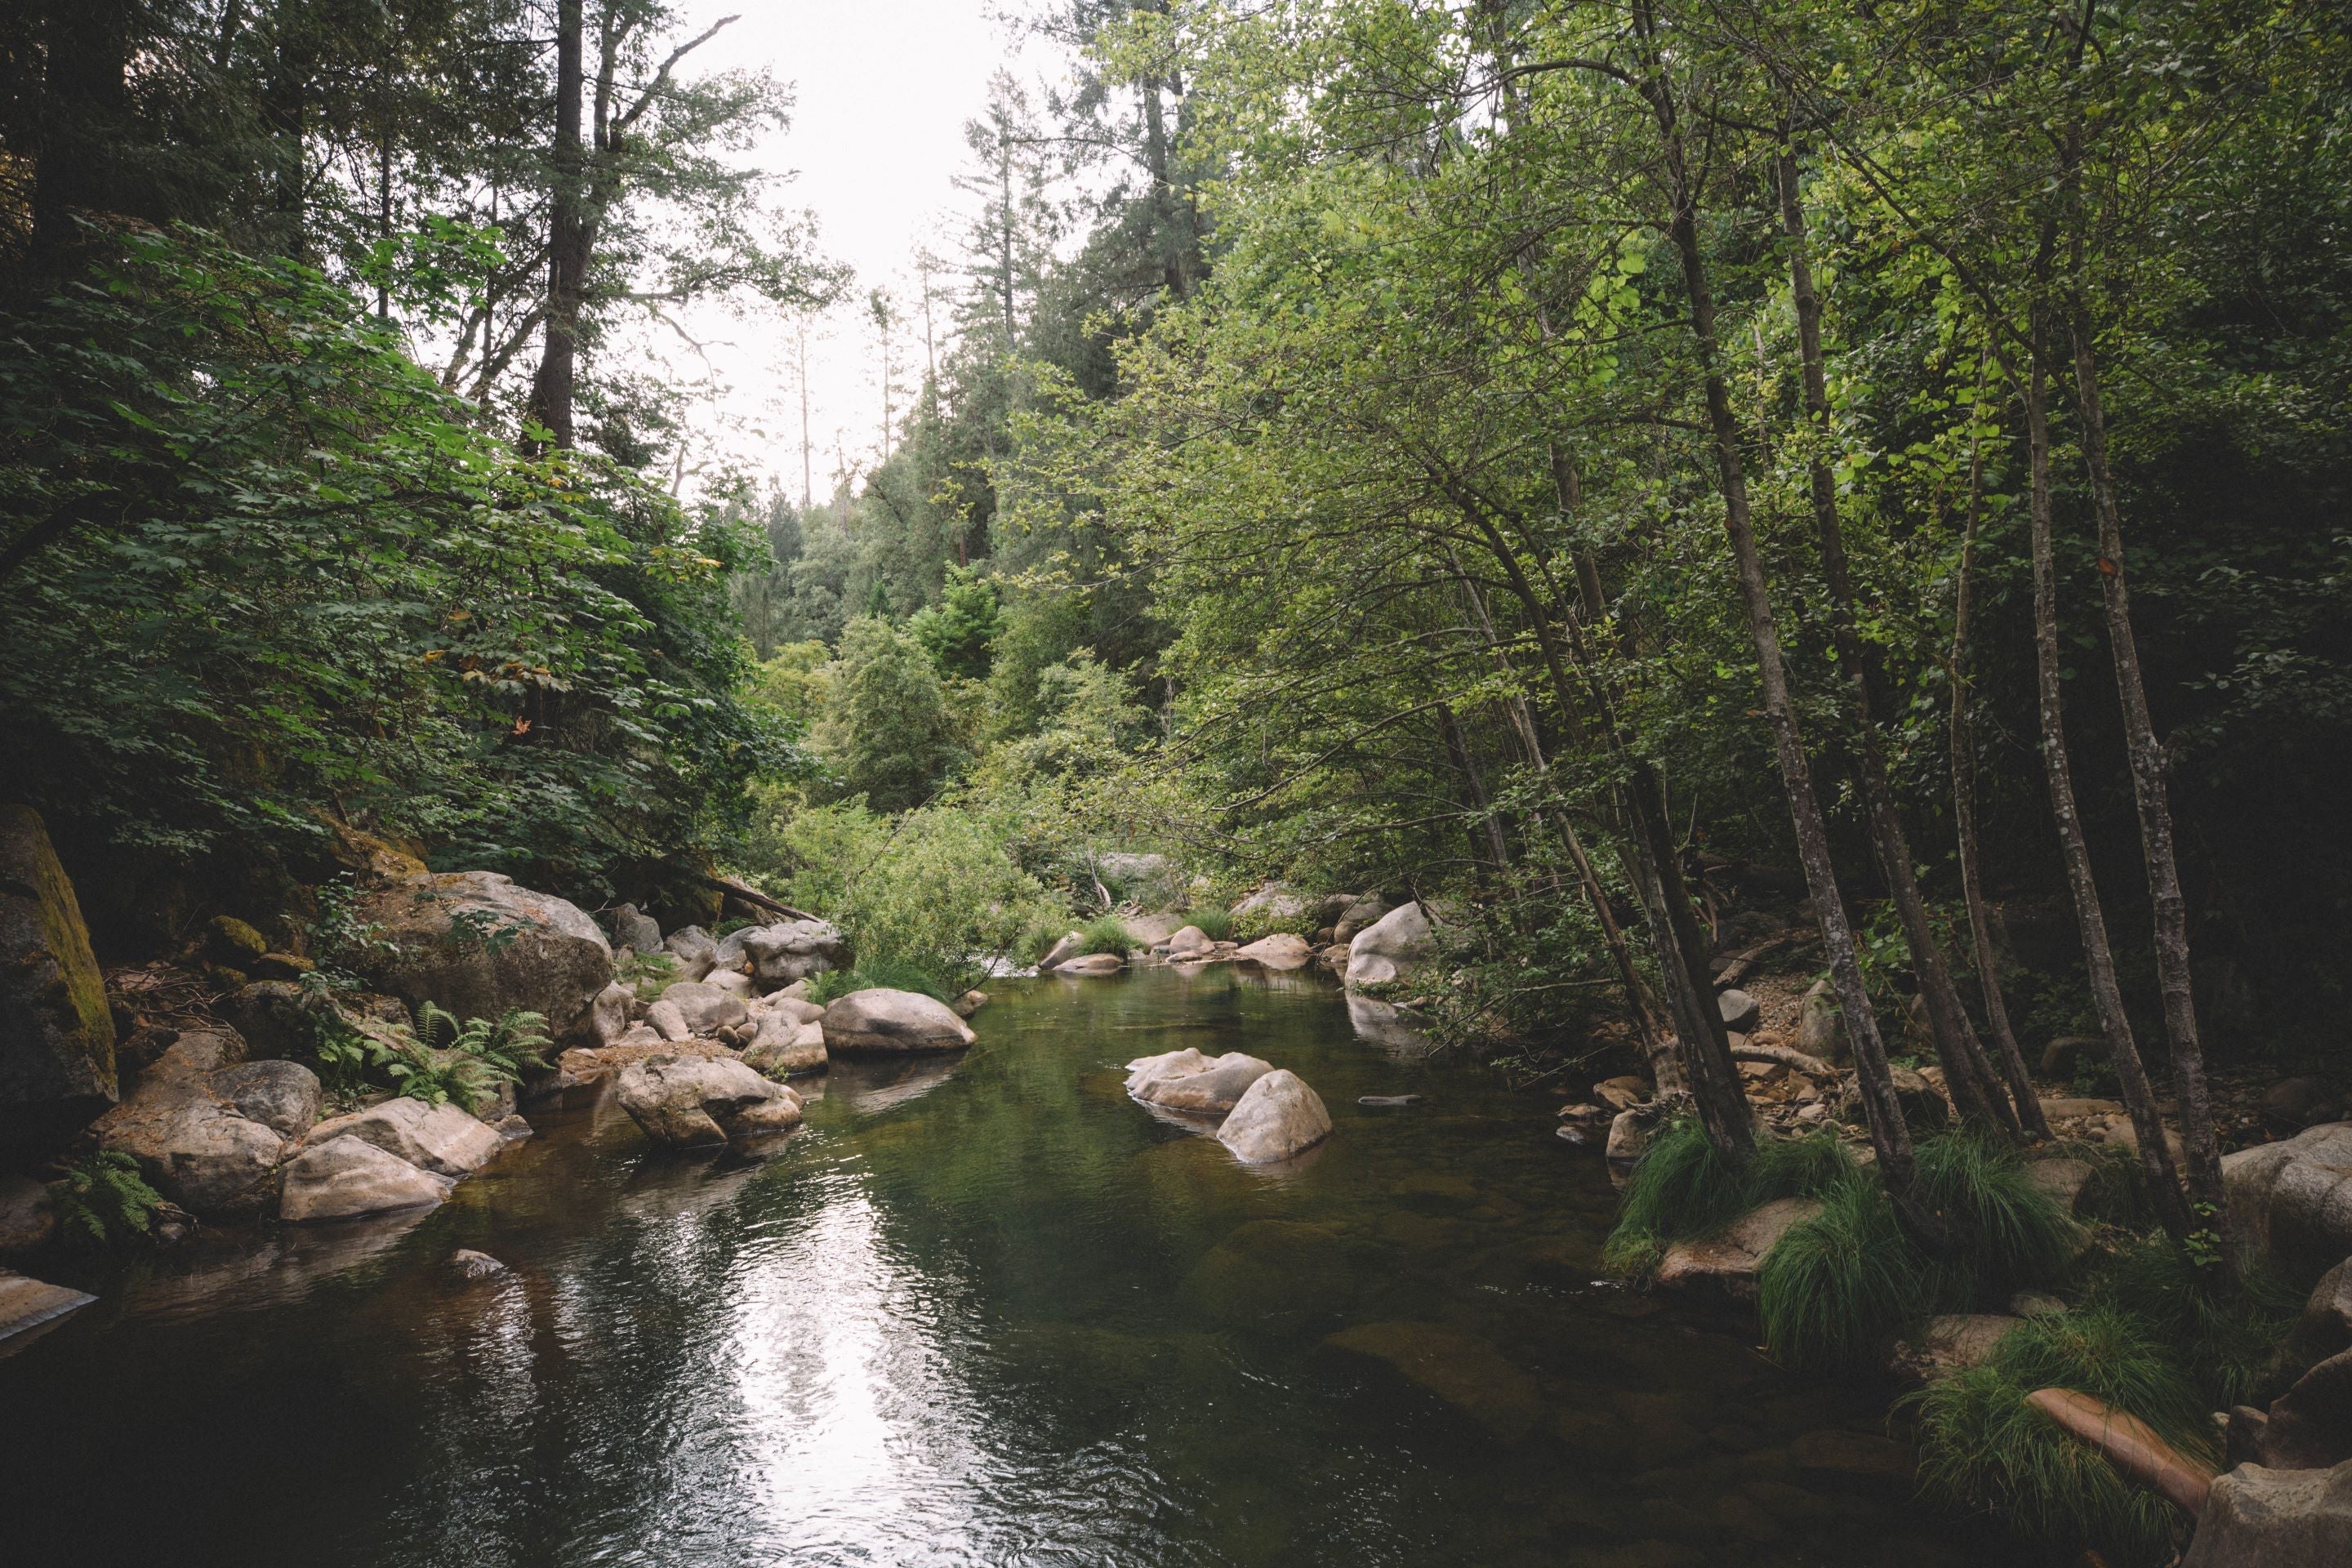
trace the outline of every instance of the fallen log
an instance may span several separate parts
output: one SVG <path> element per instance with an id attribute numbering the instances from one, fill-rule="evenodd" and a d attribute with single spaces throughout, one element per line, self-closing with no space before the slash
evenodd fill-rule
<path id="1" fill-rule="evenodd" d="M 1801 932 L 1787 932 L 1772 938 L 1733 956 L 1715 976 L 1713 983 L 1717 992 L 1741 984 L 1762 957 L 1797 941 Z"/>
<path id="2" fill-rule="evenodd" d="M 819 917 L 784 903 L 738 879 L 713 873 L 705 873 L 702 878 L 706 884 L 755 909 L 764 909 L 786 919 L 799 921 L 815 921 Z"/>
<path id="3" fill-rule="evenodd" d="M 1790 1047 L 1748 1042 L 1743 1042 L 1730 1047 L 1730 1054 L 1735 1060 L 1748 1060 L 1778 1064 L 1825 1082 L 1834 1082 L 1838 1076 L 1835 1068 L 1815 1058 Z"/>
<path id="4" fill-rule="evenodd" d="M 2216 1475 L 2212 1469 L 2177 1450 L 2146 1423 L 2088 1394 L 2074 1390 L 2050 1388 L 2034 1391 L 2027 1401 L 2071 1436 L 2104 1456 L 2126 1479 L 2155 1490 L 2194 1517 L 2201 1513 Z"/>

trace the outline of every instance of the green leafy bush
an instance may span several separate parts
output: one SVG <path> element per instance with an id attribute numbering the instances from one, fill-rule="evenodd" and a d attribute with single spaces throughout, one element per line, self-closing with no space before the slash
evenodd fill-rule
<path id="1" fill-rule="evenodd" d="M 495 1021 L 476 1017 L 464 1020 L 427 1001 L 418 1012 L 418 1030 L 337 1012 L 324 1029 L 317 1050 L 322 1085 L 331 1100 L 349 1104 L 377 1086 L 393 1088 L 404 1097 L 436 1105 L 453 1101 L 470 1113 L 503 1085 L 519 1080 L 525 1070 L 544 1066 L 544 1052 L 551 1046 L 542 1014 L 510 1009 Z"/>
<path id="2" fill-rule="evenodd" d="M 135 1159 L 120 1152 L 103 1151 L 77 1163 L 49 1190 L 61 1233 L 69 1240 L 93 1247 L 113 1246 L 146 1237 L 152 1228 L 156 1212 L 165 1206 L 165 1199 L 143 1180 Z"/>
<path id="3" fill-rule="evenodd" d="M 2187 1521 L 2158 1495 L 2126 1481 L 2105 1458 L 2063 1431 L 2024 1401 L 2038 1388 L 2081 1390 L 2143 1420 L 2187 1454 L 2210 1455 L 2210 1437 L 2202 1401 L 2178 1354 L 2147 1320 L 2111 1305 L 2095 1305 L 2028 1321 L 2006 1334 L 1987 1363 L 1936 1383 L 1909 1399 L 1918 1416 L 1921 1484 L 1956 1505 L 1990 1512 L 2020 1533 L 2071 1550 L 2096 1550 L 2119 1565 L 2152 1568 L 2169 1561 Z"/>
<path id="4" fill-rule="evenodd" d="M 57 830 L 122 856 L 232 868 L 299 861 L 326 846 L 322 811 L 355 816 L 425 840 L 454 862 L 508 869 L 559 889 L 602 888 L 615 870 L 713 837 L 755 769 L 787 770 L 793 755 L 732 694 L 746 667 L 723 593 L 730 565 L 753 541 L 693 522 L 661 491 L 585 454 L 524 455 L 483 429 L 479 410 L 445 393 L 346 292 L 294 261 L 236 254 L 204 234 L 118 234 L 90 281 L 0 310 L 0 512 L 25 557 L 8 584 L 17 611 L 0 688 L 18 740 L 0 759 L 0 794 L 37 805 Z"/>

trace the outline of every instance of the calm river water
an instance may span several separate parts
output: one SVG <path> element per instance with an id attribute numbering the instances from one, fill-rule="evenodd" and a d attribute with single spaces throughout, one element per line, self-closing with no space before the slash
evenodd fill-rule
<path id="1" fill-rule="evenodd" d="M 1220 968 L 999 984 L 961 1060 L 835 1068 L 801 1131 L 766 1160 L 656 1153 L 610 1103 L 538 1108 L 541 1131 L 436 1211 L 83 1277 L 45 1258 L 44 1274 L 100 1291 L 103 1300 L 0 1364 L 0 1560 L 12 1564 L 392 1564 L 449 1568 L 536 1564 L 1421 1564 L 1991 1565 L 2021 1558 L 1979 1527 L 1932 1515 L 1885 1467 L 1883 1391 L 1824 1391 L 1781 1374 L 1751 1349 L 1744 1321 L 1627 1293 L 1599 1276 L 1613 1196 L 1599 1159 L 1551 1136 L 1551 1099 L 1505 1092 L 1489 1074 L 1360 1029 L 1327 984 Z M 1305 1076 L 1334 1111 L 1336 1135 L 1293 1171 L 1254 1171 L 1123 1096 L 1121 1063 L 1181 1047 L 1247 1050 Z M 446 1266 L 461 1246 L 496 1255 L 512 1276 L 469 1286 Z M 1422 1093 L 1412 1109 L 1359 1110 L 1360 1094 Z"/>

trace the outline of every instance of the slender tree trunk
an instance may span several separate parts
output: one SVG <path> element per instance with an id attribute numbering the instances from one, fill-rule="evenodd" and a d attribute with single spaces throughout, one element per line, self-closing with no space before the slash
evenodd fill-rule
<path id="1" fill-rule="evenodd" d="M 549 297 L 542 356 L 531 394 L 529 414 L 549 431 L 552 446 L 560 450 L 572 447 L 577 348 L 588 257 L 587 163 L 583 127 L 583 97 L 585 86 L 584 47 L 584 0 L 558 0 L 556 121 L 551 153 L 555 186 L 551 225 Z"/>
<path id="2" fill-rule="evenodd" d="M 2220 1163 L 2191 984 L 2186 903 L 2179 874 L 2168 788 L 2168 758 L 2154 731 L 2133 628 L 2118 505 L 2107 450 L 2097 363 L 2087 316 L 2077 302 L 2070 325 L 2084 461 L 2089 471 L 2099 531 L 2099 566 L 2108 636 L 2125 722 L 2127 749 L 2154 913 L 2154 945 L 2177 1095 L 2180 1108 L 2189 1197 L 2221 1228 L 2224 1214 Z"/>
<path id="3" fill-rule="evenodd" d="M 1655 774 L 1604 718 L 1604 726 L 1623 773 L 1619 799 L 1630 831 L 1628 842 L 1682 1050 L 1683 1067 L 1696 1109 L 1711 1141 L 1733 1161 L 1745 1161 L 1754 1146 L 1753 1120 L 1714 997 L 1706 959 L 1709 950 L 1683 890 L 1671 839 L 1664 829 Z M 1464 501 L 1468 520 L 1480 530 L 1508 585 L 1526 613 L 1562 712 L 1573 714 L 1579 706 L 1559 637 L 1542 597 L 1528 579 L 1507 539 L 1484 514 Z M 1571 618 L 1568 626 L 1580 666 L 1590 673 L 1591 664 Z"/>
<path id="4" fill-rule="evenodd" d="M 1555 801 L 1548 815 L 1570 858 L 1587 901 L 1601 929 L 1627 1005 L 1629 1017 L 1661 1093 L 1687 1089 L 1687 1079 L 1672 1050 L 1664 1049 L 1651 995 L 1640 976 L 1607 893 L 1565 808 Z M 1549 793 L 1552 781 L 1546 752 L 1526 699 L 1514 690 L 1507 702 L 1508 713 L 1530 765 Z M 1454 559 L 1453 563 L 1471 608 L 1498 668 L 1508 676 L 1511 666 L 1482 595 Z"/>
<path id="5" fill-rule="evenodd" d="M 1465 738 L 1450 704 L 1440 701 L 1436 709 L 1442 738 L 1454 769 L 1462 778 L 1472 808 L 1471 820 L 1465 826 L 1475 861 L 1483 850 L 1485 858 L 1498 877 L 1508 869 L 1509 859 L 1507 847 L 1483 783 L 1469 751 Z"/>
<path id="6" fill-rule="evenodd" d="M 1973 560 L 1981 505 L 1981 454 L 1972 435 L 1967 521 L 1956 580 L 1953 641 L 1948 670 L 1952 691 L 1949 740 L 1958 859 L 1984 1009 L 1999 1049 L 2023 1130 L 2036 1139 L 2049 1139 L 2050 1131 L 2006 1008 L 1982 882 L 1976 810 L 1974 751 L 1969 715 L 1969 631 Z"/>
<path id="7" fill-rule="evenodd" d="M 1777 159 L 1780 203 L 1799 335 L 1803 401 L 1816 440 L 1808 462 L 1811 497 L 1837 658 L 1844 679 L 1854 727 L 1861 784 L 1874 850 L 1897 911 L 1948 1085 L 1964 1119 L 1991 1122 L 2015 1133 L 2020 1121 L 1987 1060 L 1933 931 L 1886 773 L 1885 757 L 1874 720 L 1869 657 L 1857 629 L 1853 593 L 1833 479 L 1824 451 L 1832 430 L 1821 330 L 1822 306 L 1811 277 L 1794 144 L 1784 134 Z"/>
<path id="8" fill-rule="evenodd" d="M 134 9 L 126 0 L 51 0 L 43 18 L 44 67 L 31 205 L 32 249 L 47 264 L 59 264 L 80 247 L 77 216 L 115 210 L 119 203 L 118 151 L 129 130 L 128 74 Z"/>
<path id="9" fill-rule="evenodd" d="M 2045 315 L 2039 303 L 2032 309 L 2022 395 L 2028 435 L 2032 550 L 2034 582 L 2034 621 L 2041 737 L 2053 807 L 2076 913 L 2093 1002 L 2138 1143 L 2138 1160 L 2161 1219 L 2176 1236 L 2188 1229 L 2181 1195 L 2152 1093 L 2124 1005 L 2074 793 L 2063 727 L 2061 662 L 2058 640 L 2047 413 L 2043 388 Z"/>
<path id="10" fill-rule="evenodd" d="M 1646 4 L 1635 7 L 1636 26 L 1650 51 L 1650 78 L 1643 89 L 1657 124 L 1671 209 L 1670 235 L 1680 263 L 1703 379 L 1729 540 L 1737 563 L 1741 603 L 1757 658 L 1765 716 L 1772 733 L 1797 846 L 1830 963 L 1832 984 L 1853 1046 L 1859 1087 L 1883 1180 L 1910 1229 L 1926 1239 L 1943 1236 L 1941 1222 L 1920 1207 L 1912 1194 L 1916 1172 L 1913 1146 L 1865 985 L 1789 691 L 1769 593 L 1752 528 L 1738 431 L 1726 384 L 1711 290 L 1697 236 L 1696 204 L 1671 83 L 1666 77 L 1654 17 Z"/>

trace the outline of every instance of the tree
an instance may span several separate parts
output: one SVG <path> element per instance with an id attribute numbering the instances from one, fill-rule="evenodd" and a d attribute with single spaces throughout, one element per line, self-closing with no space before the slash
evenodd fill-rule
<path id="1" fill-rule="evenodd" d="M 843 631 L 824 713 L 814 731 L 815 745 L 835 768 L 843 795 L 862 796 L 877 810 L 901 811 L 926 803 L 963 755 L 961 735 L 930 659 L 919 643 L 881 617 L 866 615 L 849 622 Z"/>

